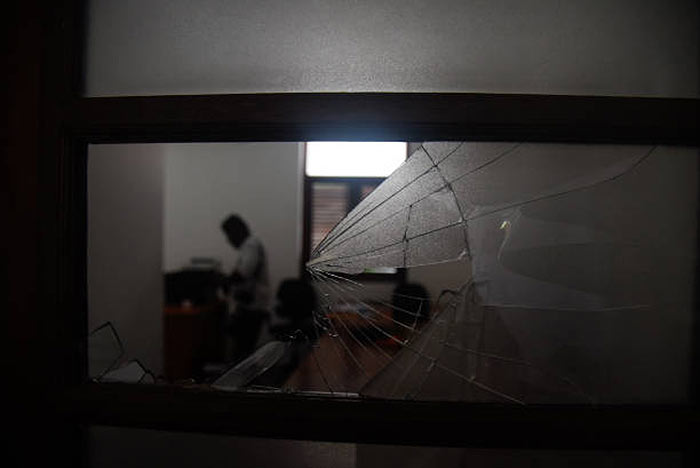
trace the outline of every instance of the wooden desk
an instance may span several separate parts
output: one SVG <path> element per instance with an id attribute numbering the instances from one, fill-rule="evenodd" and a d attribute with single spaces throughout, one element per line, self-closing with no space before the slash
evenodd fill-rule
<path id="1" fill-rule="evenodd" d="M 202 366 L 207 362 L 220 362 L 224 360 L 225 344 L 225 332 L 226 302 L 217 302 L 212 304 L 197 306 L 192 305 L 172 306 L 165 306 L 164 311 L 164 361 L 165 377 L 170 381 L 201 377 Z"/>
<path id="2" fill-rule="evenodd" d="M 371 323 L 388 333 L 393 335 L 392 312 L 390 307 L 381 304 L 372 306 L 375 310 L 371 321 L 361 314 L 368 314 L 361 307 L 355 308 L 349 307 L 329 312 L 328 317 L 338 336 L 331 336 L 327 333 L 322 334 L 311 353 L 307 354 L 284 384 L 284 388 L 309 391 L 329 391 L 327 382 L 334 391 L 356 392 L 389 363 L 392 357 L 401 347 L 397 343 L 378 331 Z"/>

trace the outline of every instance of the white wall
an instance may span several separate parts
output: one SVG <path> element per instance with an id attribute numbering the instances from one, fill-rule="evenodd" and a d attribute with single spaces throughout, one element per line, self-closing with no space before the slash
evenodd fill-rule
<path id="1" fill-rule="evenodd" d="M 137 358 L 148 368 L 157 374 L 162 372 L 162 265 L 163 149 L 161 145 L 131 145 L 90 145 L 88 159 L 88 328 L 92 330 L 106 321 L 111 321 L 122 339 L 127 359 Z"/>
<path id="2" fill-rule="evenodd" d="M 89 2 L 87 42 L 87 94 L 92 95 L 128 95 L 262 92 L 381 91 L 506 92 L 697 97 L 698 93 L 698 3 L 694 0 L 468 0 L 363 0 L 350 2 L 342 0 L 247 0 L 234 2 L 219 0 L 93 0 Z"/>
<path id="3" fill-rule="evenodd" d="M 301 145 L 297 143 L 198 143 L 164 145 L 165 165 L 163 255 L 163 270 L 172 271 L 187 265 L 192 257 L 213 257 L 221 260 L 227 272 L 234 266 L 236 255 L 220 228 L 221 221 L 231 213 L 238 213 L 245 219 L 254 235 L 261 239 L 267 253 L 272 295 L 276 292 L 278 281 L 288 277 L 298 277 L 300 260 L 302 203 Z"/>

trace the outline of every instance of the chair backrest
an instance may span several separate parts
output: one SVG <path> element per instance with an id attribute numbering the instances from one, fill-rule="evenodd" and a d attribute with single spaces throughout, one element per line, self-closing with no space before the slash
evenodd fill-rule
<path id="1" fill-rule="evenodd" d="M 312 285 L 304 280 L 294 279 L 284 279 L 278 288 L 277 295 L 278 304 L 276 312 L 281 317 L 287 318 L 293 321 L 299 321 L 311 317 L 316 304 L 316 294 Z"/>

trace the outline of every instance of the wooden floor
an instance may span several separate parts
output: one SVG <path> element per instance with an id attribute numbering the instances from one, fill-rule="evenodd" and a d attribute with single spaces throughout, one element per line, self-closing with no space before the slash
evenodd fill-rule
<path id="1" fill-rule="evenodd" d="M 377 327 L 373 326 L 354 311 L 330 317 L 336 333 L 323 333 L 318 341 L 303 358 L 297 368 L 285 382 L 283 389 L 302 391 L 341 392 L 357 392 L 385 367 L 400 348 L 400 344 L 378 331 L 380 329 L 391 334 L 393 328 L 388 314 L 381 322 L 373 322 Z"/>

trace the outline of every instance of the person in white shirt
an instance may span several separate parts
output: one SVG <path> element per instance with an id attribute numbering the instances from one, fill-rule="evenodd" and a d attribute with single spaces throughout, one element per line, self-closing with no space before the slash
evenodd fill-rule
<path id="1" fill-rule="evenodd" d="M 247 225 L 240 216 L 234 214 L 227 217 L 223 222 L 221 227 L 229 242 L 238 252 L 238 257 L 235 267 L 227 280 L 232 301 L 230 330 L 233 340 L 233 360 L 238 361 L 245 358 L 254 351 L 263 323 L 268 316 L 268 271 L 265 251 L 260 241 L 251 234 Z"/>

